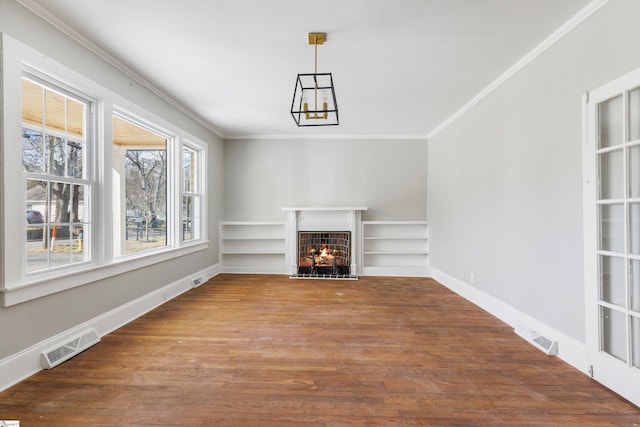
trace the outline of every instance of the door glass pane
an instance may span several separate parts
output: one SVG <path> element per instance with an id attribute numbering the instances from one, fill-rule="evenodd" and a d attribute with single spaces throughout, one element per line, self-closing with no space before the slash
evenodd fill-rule
<path id="1" fill-rule="evenodd" d="M 621 199 L 624 195 L 623 155 L 623 150 L 616 150 L 611 152 L 603 153 L 598 156 L 599 162 L 600 194 L 598 199 Z"/>
<path id="2" fill-rule="evenodd" d="M 622 97 L 621 95 L 599 104 L 599 142 L 598 147 L 603 148 L 621 144 L 623 141 L 623 109 Z"/>
<path id="3" fill-rule="evenodd" d="M 600 205 L 600 240 L 599 249 L 609 251 L 624 253 L 624 204 L 613 204 L 611 205 Z"/>
<path id="4" fill-rule="evenodd" d="M 632 347 L 633 367 L 640 368 L 640 317 L 632 317 Z"/>
<path id="5" fill-rule="evenodd" d="M 602 300 L 625 308 L 625 259 L 620 257 L 600 256 L 601 276 L 601 296 Z"/>
<path id="6" fill-rule="evenodd" d="M 629 158 L 629 196 L 633 198 L 640 198 L 640 145 L 636 145 L 629 148 L 628 156 Z"/>
<path id="7" fill-rule="evenodd" d="M 640 203 L 629 203 L 629 225 L 630 229 L 629 232 L 630 252 L 633 254 L 640 254 Z"/>
<path id="8" fill-rule="evenodd" d="M 631 260 L 630 285 L 631 291 L 631 295 L 630 308 L 635 311 L 640 312 L 640 260 Z"/>
<path id="9" fill-rule="evenodd" d="M 601 307 L 601 324 L 602 328 L 601 333 L 602 340 L 601 349 L 607 353 L 625 362 L 627 361 L 626 342 L 626 336 L 625 315 L 618 311 L 605 307 Z"/>
<path id="10" fill-rule="evenodd" d="M 640 88 L 637 88 L 629 92 L 629 141 L 640 139 Z"/>

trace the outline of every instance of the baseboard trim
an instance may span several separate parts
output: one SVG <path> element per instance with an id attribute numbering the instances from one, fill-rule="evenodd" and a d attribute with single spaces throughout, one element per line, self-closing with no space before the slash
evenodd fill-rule
<path id="1" fill-rule="evenodd" d="M 278 265 L 274 266 L 252 266 L 248 265 L 244 266 L 240 266 L 224 265 L 221 271 L 222 273 L 237 274 L 288 274 L 287 267 Z"/>
<path id="2" fill-rule="evenodd" d="M 89 328 L 94 328 L 100 337 L 104 336 L 121 327 L 170 300 L 193 288 L 192 278 L 202 276 L 207 280 L 221 273 L 221 264 L 216 264 L 196 272 L 138 298 L 56 335 L 42 341 L 24 350 L 0 360 L 0 392 L 38 372 L 43 369 L 40 357 L 41 352 L 51 347 L 54 343 L 68 339 Z"/>
<path id="3" fill-rule="evenodd" d="M 520 325 L 526 325 L 544 335 L 552 338 L 558 342 L 558 350 L 557 357 L 584 373 L 587 374 L 586 344 L 579 341 L 551 327 L 543 322 L 520 311 L 500 300 L 442 271 L 432 267 L 431 272 L 434 279 L 446 287 L 494 316 L 515 329 Z M 532 350 L 539 351 L 532 346 Z"/>
<path id="4" fill-rule="evenodd" d="M 430 277 L 429 266 L 363 266 L 361 276 L 383 276 L 406 277 Z"/>

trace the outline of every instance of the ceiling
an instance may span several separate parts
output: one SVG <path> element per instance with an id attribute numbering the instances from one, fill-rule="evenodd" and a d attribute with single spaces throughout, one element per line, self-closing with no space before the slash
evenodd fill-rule
<path id="1" fill-rule="evenodd" d="M 81 36 L 185 108 L 223 138 L 352 137 L 387 138 L 424 138 L 587 5 L 590 0 L 19 0 L 49 20 Z M 314 72 L 314 48 L 307 43 L 307 32 L 327 32 L 327 42 L 318 48 L 318 72 L 333 73 L 340 118 L 340 126 L 298 128 L 290 113 L 296 74 Z"/>

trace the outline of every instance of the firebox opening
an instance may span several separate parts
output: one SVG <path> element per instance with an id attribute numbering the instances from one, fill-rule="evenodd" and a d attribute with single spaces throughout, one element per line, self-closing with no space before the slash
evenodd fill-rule
<path id="1" fill-rule="evenodd" d="M 331 276 L 346 275 L 350 274 L 350 231 L 330 232 L 310 232 L 300 231 L 298 234 L 298 274 L 307 275 Z"/>

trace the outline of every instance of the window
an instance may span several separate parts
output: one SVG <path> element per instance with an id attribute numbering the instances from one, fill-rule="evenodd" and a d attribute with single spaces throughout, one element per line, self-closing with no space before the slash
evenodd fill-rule
<path id="1" fill-rule="evenodd" d="M 200 238 L 201 228 L 201 220 L 200 213 L 202 196 L 200 186 L 200 164 L 201 158 L 200 149 L 192 145 L 184 145 L 182 151 L 182 167 L 183 171 L 182 190 L 182 242 L 195 240 Z"/>
<path id="2" fill-rule="evenodd" d="M 115 257 L 148 251 L 168 246 L 168 232 L 171 228 L 171 224 L 167 224 L 168 170 L 169 153 L 168 144 L 172 139 L 159 133 L 137 124 L 122 113 L 113 116 L 113 131 L 112 160 L 114 171 L 114 176 L 118 178 L 119 186 L 114 186 L 114 193 L 119 202 L 114 205 L 113 219 L 114 225 L 114 238 L 113 253 Z"/>
<path id="3" fill-rule="evenodd" d="M 2 33 L 0 39 L 3 70 L 0 74 L 3 98 L 0 156 L 2 160 L 2 198 L 0 254 L 0 304 L 9 306 L 192 253 L 207 248 L 206 217 L 206 144 L 166 120 L 151 113 L 93 81 Z"/>
<path id="4" fill-rule="evenodd" d="M 92 186 L 87 167 L 87 153 L 90 144 L 87 119 L 91 106 L 89 101 L 75 97 L 52 85 L 41 83 L 27 76 L 22 79 L 22 162 L 26 204 L 24 211 L 26 216 L 25 229 L 26 242 L 25 247 L 26 273 L 35 273 L 68 266 L 88 260 L 90 252 L 84 242 L 90 242 L 91 233 L 88 203 L 91 193 Z"/>

